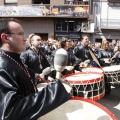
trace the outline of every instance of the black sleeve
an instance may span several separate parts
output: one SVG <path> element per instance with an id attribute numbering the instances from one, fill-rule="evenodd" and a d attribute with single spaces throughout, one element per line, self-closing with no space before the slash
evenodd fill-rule
<path id="1" fill-rule="evenodd" d="M 5 71 L 1 70 L 0 71 L 0 109 L 0 113 L 1 119 L 6 120 L 36 120 L 41 116 L 49 112 L 57 107 L 68 100 L 69 100 L 70 96 L 71 95 L 67 93 L 64 87 L 61 82 L 57 79 L 52 83 L 50 84 L 41 91 L 39 92 L 29 94 L 31 95 L 23 96 L 23 95 L 19 93 L 18 88 L 19 90 L 19 86 L 15 81 L 10 75 L 10 74 Z"/>

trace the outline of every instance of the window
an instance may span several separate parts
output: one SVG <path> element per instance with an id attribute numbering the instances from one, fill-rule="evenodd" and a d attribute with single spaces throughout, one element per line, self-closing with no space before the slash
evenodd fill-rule
<path id="1" fill-rule="evenodd" d="M 62 31 L 67 31 L 67 23 L 68 25 L 67 21 L 63 20 L 62 23 Z"/>
<path id="2" fill-rule="evenodd" d="M 50 4 L 50 0 L 33 0 L 33 4 Z"/>
<path id="3" fill-rule="evenodd" d="M 74 31 L 74 21 L 68 21 L 68 31 Z"/>
<path id="4" fill-rule="evenodd" d="M 77 20 L 56 20 L 55 23 L 55 31 L 58 32 L 79 32 L 81 28 L 81 21 Z"/>
<path id="5" fill-rule="evenodd" d="M 5 4 L 17 3 L 17 0 L 5 0 L 5 2 L 4 0 Z"/>
<path id="6" fill-rule="evenodd" d="M 61 21 L 56 21 L 55 24 L 55 31 L 61 31 Z"/>

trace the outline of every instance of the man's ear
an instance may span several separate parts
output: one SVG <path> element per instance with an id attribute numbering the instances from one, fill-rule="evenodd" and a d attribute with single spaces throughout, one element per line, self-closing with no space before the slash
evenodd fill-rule
<path id="1" fill-rule="evenodd" d="M 3 43 L 8 43 L 9 41 L 9 36 L 7 34 L 3 33 L 1 35 L 1 39 Z"/>

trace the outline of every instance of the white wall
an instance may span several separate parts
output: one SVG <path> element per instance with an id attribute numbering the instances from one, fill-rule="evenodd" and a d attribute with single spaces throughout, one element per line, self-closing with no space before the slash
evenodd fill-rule
<path id="1" fill-rule="evenodd" d="M 106 1 L 99 1 L 95 0 L 94 5 L 94 20 L 95 20 L 94 22 L 96 23 L 95 28 L 96 26 L 100 29 L 99 30 L 94 32 L 98 32 L 93 34 L 93 40 L 94 42 L 96 38 L 103 39 L 120 39 L 120 7 L 113 7 L 109 6 L 108 2 Z M 101 26 L 103 28 L 107 28 L 107 30 L 101 30 Z M 98 12 L 95 12 L 96 11 Z"/>

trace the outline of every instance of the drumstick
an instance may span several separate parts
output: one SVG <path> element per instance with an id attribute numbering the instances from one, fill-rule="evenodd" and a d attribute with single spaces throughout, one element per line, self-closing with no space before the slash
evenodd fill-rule
<path id="1" fill-rule="evenodd" d="M 98 64 L 100 68 L 102 68 L 98 60 L 94 54 L 90 49 L 91 48 L 88 48 L 91 55 L 94 61 Z"/>
<path id="2" fill-rule="evenodd" d="M 65 68 L 67 64 L 68 58 L 68 56 L 67 51 L 62 48 L 61 48 L 57 50 L 55 54 L 54 61 L 54 67 L 56 71 L 56 78 L 60 80 L 61 80 L 61 81 L 65 88 L 68 93 L 70 93 L 72 89 L 72 88 L 68 90 L 66 85 L 64 84 L 67 84 L 63 81 L 62 80 L 61 74 L 62 76 L 61 72 L 64 71 Z"/>
<path id="3" fill-rule="evenodd" d="M 61 48 L 57 50 L 55 54 L 54 61 L 54 67 L 56 71 L 56 78 L 60 80 L 61 80 L 61 72 L 64 71 L 65 68 L 67 64 L 68 58 L 68 56 L 67 51 L 62 48 Z"/>

